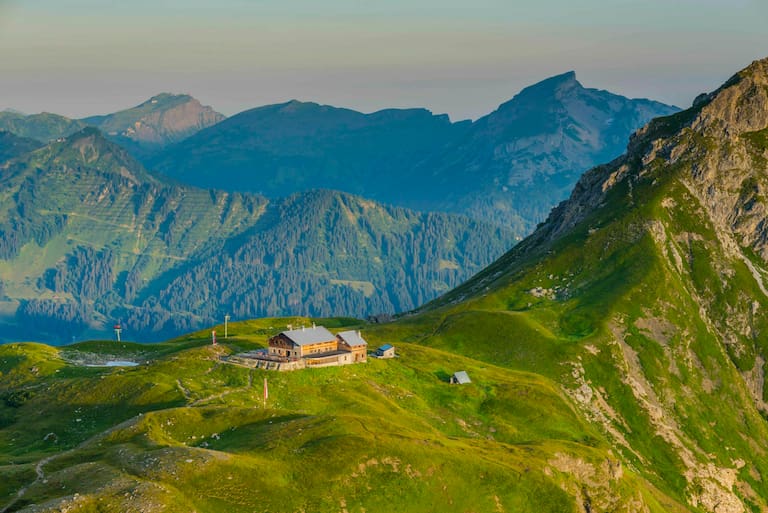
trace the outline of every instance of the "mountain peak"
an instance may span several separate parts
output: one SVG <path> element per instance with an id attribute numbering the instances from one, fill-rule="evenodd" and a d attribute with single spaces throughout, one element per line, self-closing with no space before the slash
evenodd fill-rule
<path id="1" fill-rule="evenodd" d="M 190 102 L 198 104 L 200 103 L 197 99 L 187 94 L 179 94 L 164 92 L 153 96 L 136 107 L 137 108 L 147 107 L 162 108 L 167 108 L 172 106 Z"/>
<path id="2" fill-rule="evenodd" d="M 107 155 L 120 155 L 121 158 L 130 158 L 123 148 L 118 145 L 113 143 L 106 139 L 100 130 L 92 126 L 88 126 L 64 139 L 57 141 L 62 143 L 62 147 L 78 150 L 84 156 L 89 155 L 88 160 L 93 160 L 97 158 L 101 158 Z"/>
<path id="3" fill-rule="evenodd" d="M 705 101 L 699 101 L 697 106 L 693 110 L 702 109 L 691 127 L 700 130 L 708 129 L 711 131 L 716 130 L 723 135 L 730 137 L 747 132 L 759 131 L 768 127 L 768 58 L 754 62 L 743 70 L 735 75 L 717 90 L 709 95 Z"/>
<path id="4" fill-rule="evenodd" d="M 160 147 L 182 140 L 202 129 L 222 121 L 226 117 L 207 106 L 203 106 L 198 100 L 187 94 L 161 93 L 134 107 L 104 116 L 95 116 L 82 120 L 100 129 L 109 137 L 117 140 L 122 144 L 151 148 Z"/>
<path id="5" fill-rule="evenodd" d="M 546 83 L 550 83 L 558 85 L 567 84 L 578 83 L 576 77 L 576 71 L 572 70 L 561 74 L 553 76 L 540 82 L 540 84 Z"/>
<path id="6" fill-rule="evenodd" d="M 573 89 L 583 89 L 582 85 L 577 81 L 575 71 L 568 71 L 568 72 L 550 77 L 541 81 L 522 90 L 518 96 L 525 96 L 534 95 L 538 96 L 551 95 L 567 91 Z"/>
<path id="7" fill-rule="evenodd" d="M 322 109 L 333 109 L 332 107 L 326 106 L 321 105 L 315 102 L 306 102 L 294 99 L 279 106 L 279 111 L 288 113 L 314 111 Z"/>
<path id="8" fill-rule="evenodd" d="M 89 138 L 103 138 L 103 136 L 100 131 L 100 130 L 95 127 L 91 126 L 87 126 L 81 130 L 72 134 L 66 138 L 68 143 L 72 143 Z"/>
<path id="9" fill-rule="evenodd" d="M 752 76 L 754 75 L 762 77 L 764 82 L 766 76 L 768 76 L 768 57 L 753 61 L 752 63 L 739 73 L 739 75 L 744 76 Z"/>
<path id="10" fill-rule="evenodd" d="M 143 167 L 135 158 L 122 147 L 106 138 L 100 130 L 92 126 L 88 126 L 64 139 L 56 142 L 48 146 L 49 151 L 44 155 L 40 156 L 45 160 L 69 167 L 83 166 L 105 172 L 121 175 L 134 183 L 153 183 L 157 181 Z"/>
<path id="11" fill-rule="evenodd" d="M 768 58 L 754 63 L 735 75 L 714 92 L 700 97 L 693 107 L 669 116 L 656 118 L 632 135 L 626 154 L 610 163 L 597 167 L 584 174 L 575 187 L 570 198 L 552 211 L 546 223 L 531 236 L 532 241 L 553 240 L 574 227 L 604 204 L 609 193 L 621 183 L 631 181 L 635 190 L 645 178 L 658 176 L 662 167 L 676 176 L 710 210 L 711 219 L 725 233 L 736 234 L 740 243 L 759 254 L 768 262 L 768 238 L 759 233 L 749 216 L 757 216 L 758 208 L 744 203 L 743 198 L 732 195 L 751 180 L 761 181 L 755 171 L 765 167 L 765 155 L 768 150 Z"/>

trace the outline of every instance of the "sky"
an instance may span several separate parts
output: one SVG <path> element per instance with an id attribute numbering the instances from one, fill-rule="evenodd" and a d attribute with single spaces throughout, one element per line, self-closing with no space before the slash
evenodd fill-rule
<path id="1" fill-rule="evenodd" d="M 609 90 L 630 97 L 647 97 L 686 108 L 697 94 L 714 89 L 753 60 L 768 56 L 768 0 L 477 0 L 469 1 L 447 0 L 161 0 L 0 0 L 0 109 L 11 108 L 30 113 L 45 111 L 76 117 L 107 113 L 135 105 L 160 92 L 188 93 L 228 115 L 256 106 L 300 99 L 370 112 L 388 107 L 426 107 L 436 113 L 448 113 L 454 120 L 480 117 L 539 80 L 574 69 L 583 86 Z"/>

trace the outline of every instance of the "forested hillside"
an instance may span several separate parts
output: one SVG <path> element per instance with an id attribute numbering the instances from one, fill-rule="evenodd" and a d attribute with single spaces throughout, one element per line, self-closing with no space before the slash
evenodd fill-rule
<path id="1" fill-rule="evenodd" d="M 44 332 L 51 341 L 69 341 L 85 336 L 108 336 L 111 325 L 121 320 L 127 337 L 143 340 L 160 338 L 212 322 L 228 313 L 238 317 L 271 314 L 366 315 L 409 310 L 462 282 L 511 246 L 514 236 L 508 231 L 453 215 L 416 213 L 404 209 L 385 207 L 358 197 L 326 191 L 312 191 L 273 201 L 258 195 L 213 191 L 166 183 L 150 174 L 121 147 L 105 139 L 97 129 L 89 128 L 61 141 L 10 159 L 0 169 L 0 320 L 5 341 L 23 338 Z"/>
<path id="2" fill-rule="evenodd" d="M 230 305 L 232 313 L 239 318 L 277 315 L 285 312 L 317 316 L 334 313 L 362 317 L 372 314 L 408 311 L 458 285 L 511 245 L 511 232 L 463 217 L 446 214 L 419 214 L 402 208 L 388 207 L 347 194 L 328 191 L 313 191 L 270 203 L 257 226 L 239 240 L 226 244 L 187 269 L 157 293 L 159 301 L 174 311 L 197 311 L 208 318 L 220 318 Z"/>

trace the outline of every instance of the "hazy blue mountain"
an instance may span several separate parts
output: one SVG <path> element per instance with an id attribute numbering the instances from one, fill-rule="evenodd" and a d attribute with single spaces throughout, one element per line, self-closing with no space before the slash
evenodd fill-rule
<path id="1" fill-rule="evenodd" d="M 6 131 L 0 131 L 0 164 L 10 159 L 15 158 L 40 148 L 43 144 L 34 139 L 21 137 Z"/>
<path id="2" fill-rule="evenodd" d="M 463 135 L 470 123 L 451 123 L 447 115 L 437 116 L 424 109 L 385 110 L 371 114 L 316 104 L 292 101 L 284 104 L 266 106 L 242 112 L 171 147 L 149 161 L 149 167 L 166 175 L 196 186 L 260 192 L 271 197 L 281 197 L 299 191 L 317 188 L 338 189 L 391 203 L 412 182 L 402 183 L 416 162 L 440 151 Z"/>
<path id="3" fill-rule="evenodd" d="M 582 173 L 596 164 L 609 161 L 623 153 L 631 133 L 655 117 L 671 114 L 680 109 L 657 102 L 643 99 L 630 99 L 601 90 L 585 88 L 577 81 L 574 71 L 547 79 L 527 88 L 492 113 L 475 122 L 464 139 L 444 153 L 417 166 L 418 174 L 432 177 L 431 197 L 414 197 L 410 205 L 425 209 L 436 209 L 466 213 L 474 217 L 521 228 L 523 232 L 528 232 L 547 215 L 552 206 L 565 199 Z"/>
<path id="4" fill-rule="evenodd" d="M 563 199 L 584 170 L 621 154 L 631 133 L 656 116 L 673 113 L 678 109 L 650 100 L 632 100 L 610 93 L 582 87 L 571 72 L 531 86 L 478 122 L 451 123 L 447 116 L 436 116 L 425 110 L 388 110 L 366 115 L 351 110 L 295 101 L 246 111 L 203 131 L 147 160 L 149 167 L 181 181 L 203 187 L 256 191 L 272 197 L 318 187 L 327 187 L 360 194 L 388 203 L 426 211 L 437 210 L 457 212 L 512 228 L 519 236 L 530 231 L 556 203 Z"/>

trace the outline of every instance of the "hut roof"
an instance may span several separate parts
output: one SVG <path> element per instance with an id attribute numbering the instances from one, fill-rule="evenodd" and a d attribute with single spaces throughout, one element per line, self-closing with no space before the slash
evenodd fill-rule
<path id="1" fill-rule="evenodd" d="M 385 344 L 378 348 L 379 351 L 386 351 L 394 348 L 395 347 L 389 344 Z"/>
<path id="2" fill-rule="evenodd" d="M 367 346 L 367 342 L 363 339 L 358 331 L 349 330 L 351 331 L 347 331 L 341 332 L 337 335 L 339 337 L 350 346 L 353 347 Z"/>
<path id="3" fill-rule="evenodd" d="M 455 373 L 454 372 L 453 377 L 455 382 L 459 384 L 466 384 L 471 383 L 471 381 L 466 371 L 459 371 Z"/>
<path id="4" fill-rule="evenodd" d="M 309 345 L 325 342 L 335 341 L 336 337 L 323 326 L 314 326 L 311 328 L 303 328 L 281 332 L 281 334 L 292 340 L 296 344 L 300 346 Z"/>

